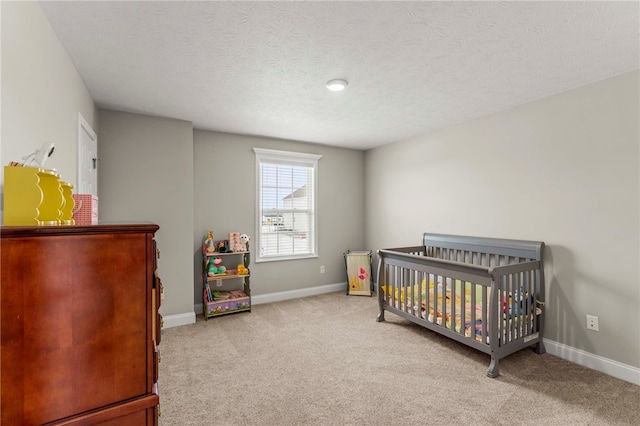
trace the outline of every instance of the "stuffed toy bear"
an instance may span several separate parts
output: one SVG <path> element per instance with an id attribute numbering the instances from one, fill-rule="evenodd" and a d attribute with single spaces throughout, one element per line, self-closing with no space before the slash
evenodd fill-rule
<path id="1" fill-rule="evenodd" d="M 243 251 L 249 252 L 249 245 L 250 237 L 246 234 L 241 234 L 239 237 L 241 245 L 243 246 Z"/>

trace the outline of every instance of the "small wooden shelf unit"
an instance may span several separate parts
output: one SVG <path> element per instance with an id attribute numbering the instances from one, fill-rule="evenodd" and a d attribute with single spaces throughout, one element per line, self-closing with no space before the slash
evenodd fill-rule
<path id="1" fill-rule="evenodd" d="M 212 317 L 251 310 L 250 274 L 248 267 L 250 260 L 250 255 L 249 251 L 239 252 L 207 252 L 204 244 L 202 249 L 203 257 L 203 314 L 206 320 Z M 227 268 L 223 274 L 208 275 L 208 269 L 209 263 L 218 256 L 222 261 L 221 265 Z M 238 265 L 244 266 L 247 270 L 245 274 L 238 274 Z"/>

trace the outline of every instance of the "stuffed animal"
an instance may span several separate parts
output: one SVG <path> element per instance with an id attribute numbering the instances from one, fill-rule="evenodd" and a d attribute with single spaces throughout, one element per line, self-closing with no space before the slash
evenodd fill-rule
<path id="1" fill-rule="evenodd" d="M 237 275 L 247 275 L 249 274 L 249 270 L 242 264 L 238 264 L 237 267 Z"/>
<path id="2" fill-rule="evenodd" d="M 208 234 L 206 239 L 205 240 L 204 244 L 205 250 L 207 253 L 211 253 L 215 252 L 216 248 L 214 244 L 213 235 L 213 231 L 208 231 Z"/>
<path id="3" fill-rule="evenodd" d="M 243 247 L 243 251 L 249 252 L 249 243 L 250 237 L 246 234 L 241 234 L 239 237 L 241 246 Z"/>
<path id="4" fill-rule="evenodd" d="M 225 266 L 221 265 L 222 260 L 220 257 L 216 257 L 212 259 L 209 259 L 208 266 L 208 276 L 212 276 L 224 274 L 226 270 Z"/>

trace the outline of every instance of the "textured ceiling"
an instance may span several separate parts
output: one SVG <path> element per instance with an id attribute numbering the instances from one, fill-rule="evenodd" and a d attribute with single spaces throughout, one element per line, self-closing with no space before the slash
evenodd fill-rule
<path id="1" fill-rule="evenodd" d="M 173 2 L 57 1 L 40 3 L 99 107 L 176 118 L 193 122 L 194 128 L 295 140 L 362 149 L 398 141 L 640 68 L 640 2 Z M 344 92 L 328 92 L 324 83 L 333 78 L 346 78 L 350 83 Z"/>

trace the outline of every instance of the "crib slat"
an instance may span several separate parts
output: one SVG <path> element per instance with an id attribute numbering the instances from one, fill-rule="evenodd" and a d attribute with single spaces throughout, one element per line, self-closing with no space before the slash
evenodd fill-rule
<path id="1" fill-rule="evenodd" d="M 411 314 L 411 306 L 410 293 L 412 290 L 411 276 L 411 272 L 408 268 L 403 268 L 403 274 L 407 277 L 403 281 L 403 288 L 405 296 L 403 306 L 404 311 Z"/>
<path id="2" fill-rule="evenodd" d="M 504 333 L 500 335 L 501 339 L 501 346 L 505 344 L 510 342 L 512 333 L 513 332 L 512 327 L 511 315 L 509 313 L 510 298 L 511 296 L 509 276 L 501 276 L 502 280 L 502 286 L 504 294 L 503 301 L 503 313 L 501 321 L 504 325 Z"/>
<path id="3" fill-rule="evenodd" d="M 441 284 L 440 286 L 440 283 L 442 279 L 442 275 L 436 275 L 436 280 L 434 285 L 438 294 L 434 296 L 433 302 L 434 310 L 435 311 L 433 314 L 436 325 L 438 322 L 438 309 L 442 312 L 442 303 L 441 303 L 439 308 L 438 306 L 438 300 L 442 300 L 444 296 L 442 295 L 443 289 Z"/>
<path id="4" fill-rule="evenodd" d="M 487 317 L 488 310 L 484 306 L 480 314 L 481 334 L 482 338 L 482 342 L 489 345 L 489 329 L 488 325 L 491 317 Z M 483 297 L 487 296 L 491 297 L 491 294 L 487 294 L 487 292 L 483 290 Z M 486 299 L 482 300 L 489 300 L 485 303 L 490 306 L 490 300 Z"/>
<path id="5" fill-rule="evenodd" d="M 441 325 L 446 328 L 446 295 L 447 295 L 446 291 L 447 285 L 445 276 L 441 276 L 441 310 Z"/>
<path id="6" fill-rule="evenodd" d="M 527 320 L 529 311 L 528 306 L 528 302 L 529 294 L 525 287 L 525 273 L 518 273 L 518 280 L 519 290 L 521 293 L 520 312 L 519 323 L 520 337 L 526 336 L 527 330 Z"/>
<path id="7" fill-rule="evenodd" d="M 466 294 L 467 282 L 462 280 L 461 288 L 461 292 L 462 292 L 461 296 L 460 319 L 461 317 L 460 324 L 460 333 L 465 335 L 466 323 L 466 312 L 468 307 L 466 305 L 467 303 L 466 298 Z M 474 335 L 469 335 L 472 336 Z"/>
<path id="8" fill-rule="evenodd" d="M 520 315 L 518 306 L 519 304 L 519 289 L 517 286 L 517 273 L 507 275 L 510 283 L 512 301 L 511 328 L 511 335 L 512 333 L 511 341 L 512 341 L 518 338 L 518 324 Z"/>
<path id="9" fill-rule="evenodd" d="M 408 291 L 407 280 L 410 277 L 406 268 L 401 268 L 401 273 L 400 275 L 401 279 L 400 284 L 401 282 L 401 290 L 399 298 L 401 304 L 401 308 L 403 312 L 407 312 L 408 299 L 409 295 Z M 404 294 L 404 297 L 401 296 Z"/>
<path id="10" fill-rule="evenodd" d="M 534 311 L 536 311 L 538 307 L 538 295 L 542 295 L 542 300 L 544 303 L 544 282 L 542 277 L 541 277 L 543 273 L 541 269 L 534 271 L 535 279 L 535 283 L 539 283 L 542 282 L 542 289 L 536 285 L 534 295 L 535 293 L 534 304 Z M 539 332 L 539 327 L 543 324 L 540 324 L 540 317 L 536 316 L 533 323 L 533 333 Z M 544 305 L 541 305 L 541 309 L 544 309 Z"/>
<path id="11" fill-rule="evenodd" d="M 400 308 L 398 297 L 396 297 L 396 294 L 399 294 L 398 283 L 399 283 L 398 278 L 399 269 L 396 265 L 393 268 L 393 284 L 391 296 L 393 298 L 394 304 L 396 307 Z"/>
<path id="12" fill-rule="evenodd" d="M 415 272 L 416 276 L 416 284 L 417 292 L 414 309 L 414 314 L 418 317 L 420 317 L 421 311 L 422 286 L 422 279 L 423 273 L 422 273 L 418 271 Z"/>
<path id="13" fill-rule="evenodd" d="M 529 294 L 525 284 L 526 278 L 526 273 L 519 273 L 517 278 L 519 285 L 519 290 L 521 293 L 519 326 L 520 336 L 518 337 L 525 337 L 528 331 L 527 326 L 528 326 L 529 308 L 528 304 Z"/>
<path id="14" fill-rule="evenodd" d="M 528 275 L 529 275 L 530 279 L 529 285 L 529 289 L 531 296 L 531 318 L 530 329 L 529 334 L 534 334 L 537 330 L 536 323 L 537 325 L 537 290 L 535 286 L 536 275 L 536 271 L 530 271 Z"/>
<path id="15" fill-rule="evenodd" d="M 523 290 L 520 278 L 522 273 L 514 273 L 514 282 L 515 290 L 517 293 L 517 305 L 518 309 L 516 325 L 516 339 L 522 337 L 523 332 L 522 328 L 523 324 L 524 308 L 524 295 Z M 515 264 L 520 262 L 519 257 L 515 257 L 514 260 Z"/>
<path id="16" fill-rule="evenodd" d="M 504 283 L 502 277 L 500 277 L 497 282 L 498 294 L 498 313 L 496 326 L 497 330 L 493 335 L 494 338 L 498 339 L 498 346 L 504 340 L 502 336 L 505 334 L 506 330 L 503 311 L 503 305 L 506 294 L 504 287 Z"/>
<path id="17" fill-rule="evenodd" d="M 433 294 L 429 289 L 426 294 L 427 298 L 426 307 L 427 310 L 425 314 L 426 314 L 426 320 L 429 321 L 433 321 L 433 317 L 430 318 L 431 312 L 431 307 L 433 304 L 433 299 L 435 296 L 435 287 Z M 431 287 L 431 282 L 435 282 L 435 275 L 431 273 L 430 272 L 427 276 L 427 285 Z"/>
<path id="18" fill-rule="evenodd" d="M 394 278 L 394 269 L 395 267 L 390 265 L 386 265 L 387 267 L 387 274 L 388 278 L 387 283 L 387 296 L 386 300 L 390 305 L 392 301 L 393 289 L 395 285 Z"/>
<path id="19" fill-rule="evenodd" d="M 530 333 L 531 309 L 532 311 L 530 300 L 532 294 L 529 287 L 529 273 L 525 271 L 522 275 L 522 283 L 524 299 L 523 304 L 523 322 L 522 326 L 523 332 L 523 337 L 529 335 Z"/>
<path id="20" fill-rule="evenodd" d="M 452 288 L 451 295 L 451 301 L 450 324 L 450 329 L 455 332 L 456 326 L 456 311 L 457 311 L 456 307 L 457 303 L 457 287 L 456 280 L 451 279 L 451 284 Z"/>
<path id="21" fill-rule="evenodd" d="M 524 332 L 523 325 L 524 327 L 525 303 L 526 299 L 522 283 L 522 273 L 518 272 L 519 273 L 514 274 L 514 283 L 516 290 L 518 294 L 518 315 L 516 325 L 516 338 L 520 338 L 524 336 Z"/>
<path id="22" fill-rule="evenodd" d="M 502 346 L 508 333 L 508 318 L 505 314 L 505 302 L 508 298 L 508 294 L 506 286 L 506 277 L 502 275 L 499 279 L 499 286 L 501 290 L 500 301 L 501 308 L 500 306 L 498 321 L 501 327 L 500 333 L 498 335 L 500 346 Z"/>
<path id="23" fill-rule="evenodd" d="M 488 334 L 487 332 L 488 316 L 487 318 L 488 311 L 488 307 L 490 303 L 487 292 L 487 287 L 482 286 L 482 296 L 483 304 L 481 312 L 482 328 L 481 332 L 482 342 L 486 344 L 488 343 L 487 338 Z M 474 307 L 474 313 L 475 311 L 475 305 Z"/>
<path id="24" fill-rule="evenodd" d="M 477 320 L 477 308 L 476 310 L 477 302 L 477 291 L 474 285 L 471 294 L 471 304 L 470 317 L 471 315 L 470 322 L 471 332 L 470 336 L 475 340 L 477 339 L 476 330 Z"/>
<path id="25" fill-rule="evenodd" d="M 422 306 L 424 306 L 423 303 L 423 299 L 424 293 L 422 290 L 422 282 L 427 282 L 426 280 L 425 273 L 423 272 L 421 273 L 420 274 L 420 288 L 418 304 L 418 308 L 417 313 L 418 317 L 422 318 L 423 316 Z"/>
<path id="26" fill-rule="evenodd" d="M 419 272 L 415 270 L 411 270 L 412 278 L 412 292 L 411 311 L 412 315 L 416 316 L 416 297 L 420 297 L 415 293 L 420 291 L 419 286 Z"/>
<path id="27" fill-rule="evenodd" d="M 403 273 L 406 277 L 403 281 L 403 288 L 405 296 L 404 298 L 405 300 L 403 306 L 405 312 L 411 313 L 411 305 L 410 294 L 412 289 L 411 276 L 412 275 L 410 269 L 403 268 Z"/>
<path id="28" fill-rule="evenodd" d="M 533 273 L 529 270 L 525 275 L 525 284 L 526 294 L 528 295 L 527 300 L 528 305 L 527 314 L 527 323 L 526 336 L 533 334 L 533 326 L 535 322 L 536 314 L 536 310 L 535 293 L 532 286 L 533 282 Z"/>
<path id="29" fill-rule="evenodd" d="M 507 331 L 508 335 L 503 345 L 509 343 L 513 340 L 515 331 L 514 326 L 514 310 L 512 305 L 510 314 L 508 309 L 507 312 L 507 316 L 508 320 L 507 325 Z M 505 281 L 505 288 L 507 295 L 507 300 L 510 300 L 510 304 L 514 304 L 514 293 L 512 275 L 510 274 L 504 277 Z"/>

